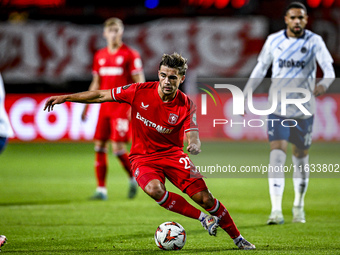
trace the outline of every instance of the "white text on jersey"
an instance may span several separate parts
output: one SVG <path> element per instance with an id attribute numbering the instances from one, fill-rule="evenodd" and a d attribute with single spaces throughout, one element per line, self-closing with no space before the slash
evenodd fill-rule
<path id="1" fill-rule="evenodd" d="M 137 112 L 136 118 L 144 123 L 145 126 L 147 126 L 151 127 L 155 129 L 160 133 L 166 134 L 170 134 L 173 130 L 174 129 L 168 129 L 164 127 L 160 126 L 162 125 L 157 125 L 156 123 L 152 122 L 149 120 L 148 120 L 141 116 L 139 112 Z"/>

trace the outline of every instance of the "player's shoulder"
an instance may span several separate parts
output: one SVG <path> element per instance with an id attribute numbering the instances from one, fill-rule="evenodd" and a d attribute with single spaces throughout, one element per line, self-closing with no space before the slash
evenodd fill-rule
<path id="1" fill-rule="evenodd" d="M 306 40 L 309 40 L 317 42 L 319 41 L 323 41 L 322 37 L 314 32 L 313 32 L 309 30 L 305 29 L 305 34 L 304 36 Z"/>
<path id="2" fill-rule="evenodd" d="M 139 52 L 137 50 L 130 46 L 125 44 L 123 44 L 121 48 L 121 50 L 122 50 L 127 54 L 133 56 L 139 55 Z"/>
<path id="3" fill-rule="evenodd" d="M 157 88 L 157 87 L 159 83 L 160 82 L 153 81 L 155 82 L 148 82 L 136 83 L 136 90 L 142 90 L 153 89 Z"/>
<path id="4" fill-rule="evenodd" d="M 190 106 L 194 105 L 193 101 L 191 100 L 189 96 L 184 93 L 183 91 L 179 90 L 178 89 L 177 99 L 180 103 L 181 105 L 185 105 L 189 107 L 192 107 Z"/>
<path id="5" fill-rule="evenodd" d="M 98 49 L 95 53 L 97 55 L 104 55 L 105 53 L 105 56 L 108 52 L 107 47 L 102 48 Z"/>
<path id="6" fill-rule="evenodd" d="M 270 43 L 279 39 L 284 39 L 286 38 L 285 31 L 284 29 L 281 30 L 276 32 L 269 35 L 268 34 L 267 41 Z"/>

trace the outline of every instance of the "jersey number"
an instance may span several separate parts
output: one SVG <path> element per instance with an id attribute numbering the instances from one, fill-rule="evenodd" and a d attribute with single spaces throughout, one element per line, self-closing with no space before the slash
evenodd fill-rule
<path id="1" fill-rule="evenodd" d="M 118 118 L 116 124 L 116 130 L 119 132 L 127 132 L 129 129 L 129 121 L 126 119 Z"/>
<path id="2" fill-rule="evenodd" d="M 304 137 L 304 145 L 306 146 L 310 146 L 312 142 L 312 134 L 311 133 L 307 133 Z"/>
<path id="3" fill-rule="evenodd" d="M 180 158 L 179 161 L 180 163 L 184 163 L 184 168 L 186 169 L 190 169 L 191 165 L 190 167 L 191 163 L 191 162 L 189 158 L 190 157 L 186 157 L 184 158 Z"/>

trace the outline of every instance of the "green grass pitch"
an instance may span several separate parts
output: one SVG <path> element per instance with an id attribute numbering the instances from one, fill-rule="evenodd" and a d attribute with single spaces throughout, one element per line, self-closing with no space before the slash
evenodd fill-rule
<path id="1" fill-rule="evenodd" d="M 294 194 L 291 178 L 287 178 L 283 204 L 283 211 L 286 223 L 279 226 L 269 226 L 265 224 L 270 211 L 270 205 L 267 178 L 206 178 L 207 183 L 212 193 L 227 207 L 243 236 L 256 245 L 257 251 L 239 251 L 228 236 L 220 228 L 217 237 L 210 237 L 199 222 L 168 211 L 159 206 L 140 190 L 136 198 L 132 200 L 127 199 L 127 177 L 114 156 L 110 156 L 108 185 L 109 193 L 109 201 L 87 201 L 95 188 L 94 169 L 94 156 L 92 143 L 10 143 L 0 158 L 0 233 L 7 236 L 8 242 L 2 249 L 2 254 L 162 254 L 169 253 L 156 247 L 153 236 L 158 225 L 166 221 L 178 221 L 187 231 L 187 243 L 181 251 L 173 251 L 177 254 L 239 254 L 245 252 L 256 254 L 340 254 L 340 178 L 311 178 L 305 202 L 307 224 L 293 224 L 291 212 Z M 194 162 L 199 164 L 221 160 L 236 166 L 244 164 L 267 164 L 269 152 L 268 143 L 223 142 L 203 142 L 201 155 L 191 157 Z M 340 164 L 340 143 L 313 143 L 310 154 L 310 163 Z M 180 192 L 167 182 L 167 188 L 172 191 Z M 287 158 L 287 164 L 291 163 L 290 151 Z"/>

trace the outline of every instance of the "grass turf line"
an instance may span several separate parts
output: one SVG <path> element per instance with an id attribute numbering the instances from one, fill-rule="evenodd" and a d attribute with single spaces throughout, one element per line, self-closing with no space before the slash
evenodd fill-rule
<path id="1" fill-rule="evenodd" d="M 114 156 L 109 156 L 109 200 L 105 202 L 87 201 L 95 188 L 93 164 L 94 156 L 92 143 L 10 143 L 0 158 L 0 234 L 7 235 L 8 243 L 1 249 L 3 254 L 163 254 L 154 244 L 153 235 L 159 223 L 170 220 L 177 221 L 183 225 L 187 233 L 187 242 L 183 250 L 176 252 L 182 254 L 234 254 L 240 252 L 224 232 L 220 229 L 216 238 L 210 236 L 204 231 L 199 222 L 165 210 L 159 206 L 140 190 L 136 199 L 131 200 L 127 199 L 127 178 Z M 340 179 L 332 178 L 311 178 L 306 198 L 306 224 L 292 224 L 291 208 L 294 199 L 292 180 L 287 177 L 283 203 L 283 208 L 286 224 L 279 226 L 269 226 L 265 225 L 270 209 L 267 178 L 207 178 L 207 183 L 214 196 L 226 205 L 242 234 L 257 246 L 257 250 L 251 252 L 257 254 L 339 254 L 340 232 L 340 219 L 339 215 L 340 205 Z M 201 155 L 191 157 L 194 162 L 207 162 L 215 158 L 224 160 L 235 165 L 261 163 L 268 163 L 268 143 L 215 143 L 203 142 Z M 316 163 L 338 163 L 339 143 L 314 143 L 311 149 L 310 161 Z M 180 193 L 177 189 L 167 182 L 167 189 Z M 287 164 L 292 154 L 288 151 Z"/>

